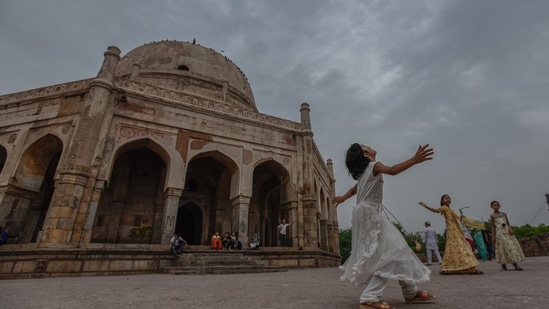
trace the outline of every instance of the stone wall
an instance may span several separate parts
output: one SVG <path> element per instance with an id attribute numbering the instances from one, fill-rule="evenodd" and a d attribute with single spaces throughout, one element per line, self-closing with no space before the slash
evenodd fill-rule
<path id="1" fill-rule="evenodd" d="M 549 256 L 549 233 L 532 236 L 520 239 L 519 242 L 521 246 L 526 257 L 537 256 Z"/>
<path id="2" fill-rule="evenodd" d="M 5 245 L 0 248 L 0 279 L 19 279 L 57 277 L 101 276 L 110 275 L 131 275 L 136 274 L 159 273 L 164 267 L 174 266 L 174 259 L 167 245 L 110 244 L 80 244 L 84 247 L 74 248 L 22 248 L 24 245 Z M 296 248 L 269 247 L 258 250 L 245 250 L 234 252 L 250 256 L 255 259 L 265 261 L 268 265 L 283 268 L 308 268 L 337 267 L 340 262 L 340 257 L 334 254 L 323 251 Z M 190 246 L 184 254 L 217 254 L 207 246 Z"/>
<path id="3" fill-rule="evenodd" d="M 163 266 L 171 262 L 172 257 L 169 247 L 158 245 L 147 246 L 137 245 L 119 245 L 108 247 L 84 248 L 59 248 L 55 249 L 49 248 L 23 249 L 17 247 L 21 245 L 6 245 L 0 252 L 0 279 L 16 279 L 83 276 L 143 274 L 157 272 Z"/>

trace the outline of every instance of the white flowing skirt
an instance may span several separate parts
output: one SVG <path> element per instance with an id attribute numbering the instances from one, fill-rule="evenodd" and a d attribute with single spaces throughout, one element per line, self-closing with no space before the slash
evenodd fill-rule
<path id="1" fill-rule="evenodd" d="M 416 284 L 428 281 L 431 272 L 419 259 L 409 247 L 401 233 L 388 219 L 382 212 L 383 205 L 363 202 L 353 209 L 352 230 L 352 246 L 351 255 L 340 268 L 345 272 L 340 280 L 350 282 L 356 285 L 368 283 L 372 276 L 376 276 L 399 280 L 411 284 Z"/>

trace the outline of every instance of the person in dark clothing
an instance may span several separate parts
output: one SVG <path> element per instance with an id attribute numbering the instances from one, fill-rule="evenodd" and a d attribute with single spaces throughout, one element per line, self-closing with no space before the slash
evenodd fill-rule
<path id="1" fill-rule="evenodd" d="M 232 246 L 232 240 L 230 234 L 227 232 L 225 232 L 222 241 L 224 251 L 225 250 L 231 250 Z"/>
<path id="2" fill-rule="evenodd" d="M 8 236 L 8 231 L 1 226 L 0 227 L 0 245 L 7 243 L 9 235 Z"/>
<path id="3" fill-rule="evenodd" d="M 491 259 L 495 258 L 495 252 L 493 244 L 491 240 L 491 236 L 489 231 L 485 230 L 482 230 L 482 234 L 484 242 L 485 242 L 486 248 L 488 255 L 488 260 L 493 260 Z"/>
<path id="4" fill-rule="evenodd" d="M 187 244 L 187 243 L 180 235 L 176 233 L 171 239 L 171 250 L 175 257 L 176 260 L 178 257 L 178 253 L 181 253 L 184 249 Z"/>

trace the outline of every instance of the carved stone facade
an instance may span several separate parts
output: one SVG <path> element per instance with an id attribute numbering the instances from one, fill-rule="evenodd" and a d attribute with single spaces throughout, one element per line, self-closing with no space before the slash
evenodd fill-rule
<path id="1" fill-rule="evenodd" d="M 277 247 L 276 227 L 283 218 L 289 223 L 289 246 L 339 255 L 337 212 L 330 202 L 335 190 L 331 160 L 324 161 L 313 139 L 308 103 L 301 104 L 301 122 L 295 122 L 259 113 L 249 83 L 238 67 L 224 56 L 208 48 L 186 42 L 164 41 L 139 46 L 121 58 L 118 47 L 108 47 L 98 77 L 0 96 L 0 225 L 9 228 L 10 242 L 25 250 L 35 248 L 80 248 L 95 244 L 122 244 L 153 245 L 168 244 L 173 232 L 180 232 L 190 245 L 208 245 L 211 235 L 217 232 L 237 232 L 244 245 L 255 232 L 259 232 L 265 247 Z"/>

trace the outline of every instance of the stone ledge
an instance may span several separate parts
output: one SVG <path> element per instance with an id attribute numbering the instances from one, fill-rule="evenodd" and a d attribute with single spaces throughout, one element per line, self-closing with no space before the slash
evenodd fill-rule
<path id="1" fill-rule="evenodd" d="M 80 276 L 93 276 L 159 273 L 163 267 L 174 266 L 174 259 L 167 245 L 123 245 L 101 244 L 90 244 L 84 248 L 26 248 L 20 245 L 8 245 L 0 250 L 0 279 L 11 279 Z M 268 266 L 288 269 L 293 268 L 305 268 L 334 267 L 340 265 L 340 257 L 332 253 L 321 251 L 303 251 L 298 248 L 289 248 L 283 251 L 284 248 L 261 248 L 261 250 L 244 250 L 222 251 L 202 250 L 187 250 L 182 255 L 182 260 L 192 259 L 197 257 L 229 255 L 240 256 L 244 259 L 253 259 L 261 262 Z"/>

